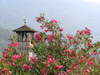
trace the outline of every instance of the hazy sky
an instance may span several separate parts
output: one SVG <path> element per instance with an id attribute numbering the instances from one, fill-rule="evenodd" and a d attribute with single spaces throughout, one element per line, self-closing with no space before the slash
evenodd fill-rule
<path id="1" fill-rule="evenodd" d="M 99 3 L 100 1 L 100 0 L 83 0 L 89 2 L 94 2 Z"/>
<path id="2" fill-rule="evenodd" d="M 33 27 L 38 30 L 39 30 L 38 25 L 40 24 L 37 24 L 35 19 L 36 19 L 37 15 L 38 17 L 40 13 L 45 13 L 45 17 L 50 20 L 51 19 L 56 19 L 61 27 L 65 28 L 64 29 L 63 33 L 69 33 L 69 32 L 73 34 L 74 33 L 79 29 L 81 30 L 85 28 L 86 27 L 88 27 L 92 32 L 95 39 L 96 40 L 98 40 L 100 37 L 100 0 L 0 0 L 0 11 L 1 15 L 0 17 L 2 17 L 0 21 L 1 22 L 2 22 L 6 24 L 9 21 L 12 28 L 16 28 L 22 25 L 23 25 L 23 20 L 25 17 L 28 25 L 28 26 Z M 10 27 L 10 26 L 5 26 L 6 28 Z M 16 22 L 16 27 L 15 25 L 14 27 L 15 23 L 12 22 Z M 0 24 L 2 25 L 1 23 Z M 33 26 L 34 25 L 36 26 Z"/>

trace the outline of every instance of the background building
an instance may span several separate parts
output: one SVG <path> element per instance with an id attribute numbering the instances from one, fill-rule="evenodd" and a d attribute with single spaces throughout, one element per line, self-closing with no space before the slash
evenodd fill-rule
<path id="1" fill-rule="evenodd" d="M 24 26 L 18 28 L 12 31 L 15 32 L 16 32 L 17 38 L 18 38 L 17 42 L 19 43 L 18 48 L 20 51 L 21 49 L 24 54 L 28 54 L 27 55 L 29 59 L 32 55 L 33 57 L 33 54 L 32 50 L 31 50 L 27 47 L 30 47 L 32 45 L 31 42 L 31 38 L 34 37 L 34 33 L 37 32 L 37 31 L 27 26 L 25 20 L 24 21 Z"/>

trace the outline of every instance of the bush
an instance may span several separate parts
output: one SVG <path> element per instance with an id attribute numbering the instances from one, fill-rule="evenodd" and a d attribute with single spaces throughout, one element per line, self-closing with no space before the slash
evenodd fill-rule
<path id="1" fill-rule="evenodd" d="M 38 22 L 41 24 L 40 28 L 45 30 L 44 31 L 44 32 L 37 33 L 36 32 L 35 37 L 32 38 L 31 44 L 33 45 L 31 49 L 36 53 L 37 57 L 31 57 L 31 60 L 28 60 L 26 57 L 26 56 L 19 52 L 17 52 L 18 43 L 16 42 L 16 38 L 14 35 L 13 38 L 10 38 L 12 42 L 11 44 L 7 44 L 10 46 L 5 49 L 4 48 L 3 57 L 0 62 L 0 71 L 1 75 L 5 75 L 9 74 L 14 75 L 51 75 L 99 75 L 100 73 L 100 68 L 99 61 L 95 59 L 97 58 L 99 54 L 100 42 L 92 43 L 92 38 L 90 28 L 89 30 L 86 26 L 85 29 L 86 30 L 77 31 L 76 35 L 72 36 L 73 35 L 66 35 L 66 37 L 62 34 L 63 28 L 60 28 L 56 20 L 50 20 L 52 21 L 45 20 L 44 15 L 45 14 L 40 14 L 40 17 L 37 17 L 36 20 Z"/>

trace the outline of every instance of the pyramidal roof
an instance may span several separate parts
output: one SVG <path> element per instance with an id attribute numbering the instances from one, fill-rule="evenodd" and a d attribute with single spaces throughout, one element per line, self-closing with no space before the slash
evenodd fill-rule
<path id="1" fill-rule="evenodd" d="M 12 31 L 15 32 L 25 32 L 23 31 L 32 32 L 37 32 L 37 31 L 31 28 L 26 25 L 23 26 L 18 28 Z"/>

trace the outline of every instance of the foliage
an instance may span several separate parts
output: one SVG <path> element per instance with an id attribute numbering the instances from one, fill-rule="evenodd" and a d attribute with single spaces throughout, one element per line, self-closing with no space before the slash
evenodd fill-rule
<path id="1" fill-rule="evenodd" d="M 37 57 L 33 57 L 29 58 L 32 60 L 27 60 L 26 56 L 21 53 L 17 51 L 18 44 L 15 39 L 17 38 L 14 35 L 12 39 L 11 37 L 10 39 L 12 42 L 11 44 L 7 44 L 10 46 L 5 49 L 4 50 L 3 55 L 3 59 L 1 59 L 0 64 L 0 71 L 1 75 L 5 75 L 9 74 L 14 75 L 51 75 L 99 75 L 100 73 L 100 67 L 99 63 L 96 59 L 96 58 L 98 55 L 99 54 L 100 42 L 94 43 L 92 43 L 92 38 L 90 30 L 86 27 L 85 26 L 85 30 L 80 31 L 78 30 L 75 36 L 70 35 L 66 35 L 66 37 L 65 38 L 61 32 L 63 31 L 63 28 L 60 28 L 56 20 L 50 20 L 52 21 L 45 20 L 44 15 L 45 14 L 40 14 L 40 17 L 37 17 L 36 20 L 41 24 L 40 28 L 43 29 L 45 29 L 44 32 L 36 33 L 34 38 L 33 36 L 31 43 L 33 46 L 29 47 L 37 54 Z"/>

